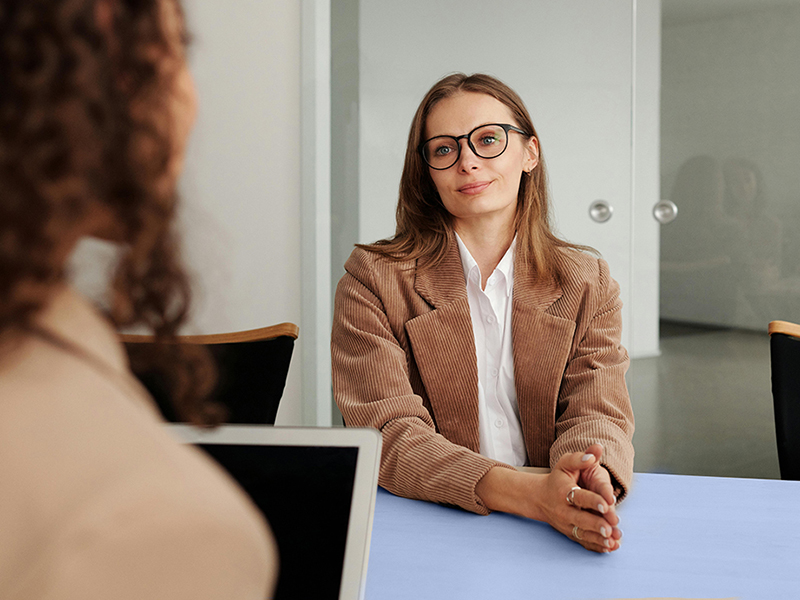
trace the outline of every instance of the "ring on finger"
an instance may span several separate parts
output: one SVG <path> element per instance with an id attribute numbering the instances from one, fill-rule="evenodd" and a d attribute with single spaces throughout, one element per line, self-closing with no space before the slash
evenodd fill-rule
<path id="1" fill-rule="evenodd" d="M 574 495 L 576 490 L 582 489 L 578 486 L 573 486 L 566 496 L 566 499 L 569 504 L 574 506 Z"/>
<path id="2" fill-rule="evenodd" d="M 572 533 L 576 540 L 582 541 L 583 538 L 579 535 L 579 529 L 577 525 L 574 525 L 573 528 Z"/>

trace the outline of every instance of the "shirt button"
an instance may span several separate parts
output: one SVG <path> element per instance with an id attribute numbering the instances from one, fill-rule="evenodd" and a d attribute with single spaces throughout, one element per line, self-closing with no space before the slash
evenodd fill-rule
<path id="1" fill-rule="evenodd" d="M 497 377 L 498 373 L 498 369 L 494 368 L 491 370 L 491 374 L 493 377 Z"/>
<path id="2" fill-rule="evenodd" d="M 502 419 L 497 419 L 495 422 L 495 426 L 498 428 L 500 428 L 502 427 L 504 423 Z"/>

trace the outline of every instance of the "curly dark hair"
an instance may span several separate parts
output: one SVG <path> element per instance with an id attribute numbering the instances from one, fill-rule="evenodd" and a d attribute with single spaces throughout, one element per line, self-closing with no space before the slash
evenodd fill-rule
<path id="1" fill-rule="evenodd" d="M 208 357 L 173 343 L 178 328 L 186 319 L 190 296 L 189 284 L 179 258 L 179 243 L 172 227 L 177 201 L 174 178 L 168 176 L 175 148 L 170 102 L 177 65 L 183 65 L 183 50 L 165 28 L 163 15 L 167 2 L 173 2 L 182 18 L 178 0 L 108 0 L 112 33 L 98 25 L 97 0 L 4 0 L 0 5 L 0 332 L 30 325 L 35 314 L 45 305 L 54 285 L 64 281 L 67 255 L 89 221 L 105 210 L 113 217 L 116 238 L 126 249 L 113 278 L 108 318 L 118 327 L 140 325 L 153 332 L 158 342 L 153 361 L 170 367 L 175 408 L 182 417 L 197 423 L 217 420 L 216 410 L 199 400 L 213 385 Z"/>

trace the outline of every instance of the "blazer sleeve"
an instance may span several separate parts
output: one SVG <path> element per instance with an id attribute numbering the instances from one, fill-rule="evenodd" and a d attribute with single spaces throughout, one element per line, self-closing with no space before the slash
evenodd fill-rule
<path id="1" fill-rule="evenodd" d="M 331 343 L 334 396 L 347 425 L 378 428 L 382 433 L 383 439 L 379 484 L 396 495 L 458 506 L 479 514 L 489 513 L 475 492 L 476 483 L 494 466 L 512 468 L 453 443 L 437 432 L 432 418 L 419 395 L 415 394 L 411 385 L 407 351 L 392 330 L 376 281 L 375 270 L 362 261 L 361 268 L 350 268 L 340 282 L 336 293 Z M 398 298 L 387 298 L 385 302 L 396 302 Z"/>
<path id="2" fill-rule="evenodd" d="M 587 285 L 582 308 L 578 315 L 575 340 L 563 377 L 556 408 L 556 439 L 550 450 L 551 467 L 566 453 L 584 451 L 589 444 L 598 442 L 604 445 L 604 453 L 601 461 L 611 474 L 617 495 L 620 500 L 627 494 L 632 481 L 634 451 L 632 443 L 634 418 L 625 380 L 625 373 L 629 365 L 628 353 L 621 343 L 621 313 L 622 303 L 619 297 L 619 285 L 610 276 L 607 263 L 600 258 L 596 263 L 599 269 Z"/>

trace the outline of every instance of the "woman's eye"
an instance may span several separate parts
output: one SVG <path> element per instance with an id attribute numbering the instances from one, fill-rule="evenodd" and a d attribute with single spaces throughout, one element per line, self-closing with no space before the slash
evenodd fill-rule
<path id="1" fill-rule="evenodd" d="M 442 146 L 437 147 L 433 153 L 437 156 L 445 156 L 452 152 L 453 148 L 450 146 L 446 145 L 442 145 Z"/>
<path id="2" fill-rule="evenodd" d="M 493 145 L 498 142 L 498 138 L 494 135 L 485 135 L 480 138 L 480 144 L 483 146 L 489 146 Z"/>

